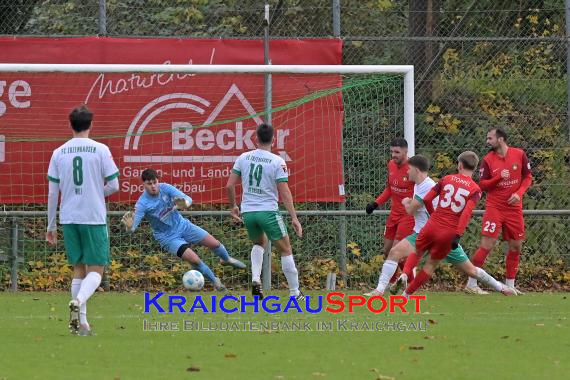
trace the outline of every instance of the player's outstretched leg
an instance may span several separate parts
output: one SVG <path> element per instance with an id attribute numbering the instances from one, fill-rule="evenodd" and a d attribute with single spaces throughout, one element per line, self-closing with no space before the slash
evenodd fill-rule
<path id="1" fill-rule="evenodd" d="M 513 288 L 496 280 L 496 279 L 480 268 L 475 267 L 469 260 L 459 263 L 455 264 L 458 268 L 469 276 L 475 278 L 480 281 L 484 283 L 492 288 L 496 291 L 501 293 L 507 296 L 516 296 L 517 294 L 516 290 Z"/>
<path id="2" fill-rule="evenodd" d="M 192 268 L 202 273 L 205 278 L 211 282 L 216 290 L 221 291 L 227 291 L 226 287 L 222 284 L 220 279 L 216 277 L 208 265 L 205 264 L 193 250 L 186 245 L 184 245 L 178 250 L 183 252 L 179 256 L 184 260 L 188 262 L 192 265 Z"/>
<path id="3" fill-rule="evenodd" d="M 238 269 L 246 269 L 246 265 L 242 262 L 230 256 L 224 245 L 212 236 L 213 235 L 208 234 L 199 243 L 199 245 L 204 246 L 210 249 L 214 254 L 220 258 L 220 263 L 223 265 L 228 265 Z"/>

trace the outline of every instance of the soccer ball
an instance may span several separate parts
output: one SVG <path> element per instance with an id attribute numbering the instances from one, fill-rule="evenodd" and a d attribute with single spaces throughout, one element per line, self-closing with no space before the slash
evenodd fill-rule
<path id="1" fill-rule="evenodd" d="M 204 285 L 204 279 L 203 274 L 196 270 L 190 270 L 184 274 L 182 279 L 184 287 L 189 290 L 196 291 L 201 290 Z"/>

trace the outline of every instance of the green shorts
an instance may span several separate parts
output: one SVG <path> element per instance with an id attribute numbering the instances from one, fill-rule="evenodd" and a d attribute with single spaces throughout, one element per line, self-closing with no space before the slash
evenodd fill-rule
<path id="1" fill-rule="evenodd" d="M 109 239 L 107 225 L 68 224 L 63 224 L 64 244 L 67 254 L 69 264 L 106 265 L 109 263 Z"/>
<path id="2" fill-rule="evenodd" d="M 451 251 L 443 261 L 444 263 L 455 264 L 459 264 L 469 260 L 465 252 L 461 246 Z M 414 232 L 413 234 L 409 235 L 405 238 L 409 243 L 415 247 L 418 234 Z"/>
<path id="3" fill-rule="evenodd" d="M 279 211 L 256 211 L 254 212 L 246 212 L 242 214 L 245 225 L 250 239 L 253 240 L 257 239 L 261 234 L 265 233 L 270 241 L 275 241 L 279 240 L 288 235 L 286 226 Z"/>

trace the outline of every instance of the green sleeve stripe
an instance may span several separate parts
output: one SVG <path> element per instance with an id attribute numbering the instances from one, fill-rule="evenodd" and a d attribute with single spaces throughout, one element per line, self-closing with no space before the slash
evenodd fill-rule
<path id="1" fill-rule="evenodd" d="M 238 175 L 241 176 L 241 172 L 239 170 L 233 169 L 232 170 L 233 173 Z"/>
<path id="2" fill-rule="evenodd" d="M 56 183 L 60 183 L 60 180 L 56 178 L 52 177 L 48 175 L 47 177 L 49 181 Z"/>
<path id="3" fill-rule="evenodd" d="M 106 177 L 105 178 L 106 181 L 110 181 L 114 179 L 119 177 L 119 172 L 117 172 L 113 174 Z"/>
<path id="4" fill-rule="evenodd" d="M 284 177 L 286 178 L 282 178 L 276 179 L 276 183 L 284 182 L 288 182 L 288 178 Z"/>
<path id="5" fill-rule="evenodd" d="M 423 205 L 423 203 L 424 203 L 422 198 L 416 194 L 414 195 L 414 199 L 418 201 L 419 202 Z"/>

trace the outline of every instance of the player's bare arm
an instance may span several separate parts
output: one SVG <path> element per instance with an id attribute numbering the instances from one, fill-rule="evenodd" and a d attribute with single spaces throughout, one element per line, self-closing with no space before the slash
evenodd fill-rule
<path id="1" fill-rule="evenodd" d="M 286 182 L 279 182 L 277 185 L 279 195 L 288 212 L 292 219 L 292 224 L 295 231 L 298 237 L 302 237 L 302 227 L 297 217 L 293 202 L 293 198 L 288 185 Z"/>
<path id="2" fill-rule="evenodd" d="M 241 181 L 241 177 L 237 174 L 233 172 L 230 175 L 230 176 L 226 185 L 226 189 L 229 202 L 230 206 L 230 214 L 232 218 L 242 223 L 243 222 L 240 216 L 240 211 L 239 207 L 236 203 L 236 197 L 235 188 L 237 184 Z"/>

